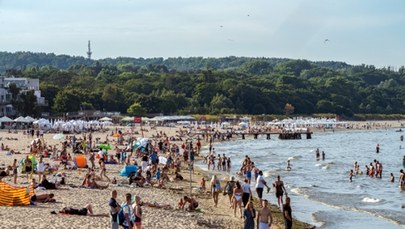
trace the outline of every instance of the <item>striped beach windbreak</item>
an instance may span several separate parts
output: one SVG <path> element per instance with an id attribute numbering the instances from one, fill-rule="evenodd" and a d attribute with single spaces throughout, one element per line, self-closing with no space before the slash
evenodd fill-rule
<path id="1" fill-rule="evenodd" d="M 25 206 L 30 204 L 30 197 L 34 195 L 34 190 L 32 186 L 24 187 L 18 187 L 10 185 L 4 182 L 0 181 L 0 206 Z"/>

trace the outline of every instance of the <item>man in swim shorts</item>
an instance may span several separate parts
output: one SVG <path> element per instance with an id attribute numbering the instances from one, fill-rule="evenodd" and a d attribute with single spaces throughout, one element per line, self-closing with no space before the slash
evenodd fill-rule
<path id="1" fill-rule="evenodd" d="M 283 182 L 280 178 L 280 175 L 278 175 L 276 180 L 273 185 L 276 189 L 276 194 L 275 192 L 276 197 L 278 200 L 278 204 L 279 208 L 281 208 L 283 204 L 283 196 L 284 192 L 286 192 Z"/>
<path id="2" fill-rule="evenodd" d="M 262 209 L 258 211 L 257 222 L 257 228 L 260 229 L 269 229 L 271 225 L 273 220 L 271 212 L 269 208 L 268 207 L 268 202 L 267 200 L 263 200 L 262 203 L 263 208 Z"/>

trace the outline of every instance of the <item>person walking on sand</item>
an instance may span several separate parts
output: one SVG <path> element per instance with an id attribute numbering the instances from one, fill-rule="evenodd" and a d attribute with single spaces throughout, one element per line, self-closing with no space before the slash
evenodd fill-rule
<path id="1" fill-rule="evenodd" d="M 103 179 L 103 175 L 108 181 L 111 181 L 109 177 L 107 177 L 106 172 L 106 168 L 104 160 L 104 158 L 100 158 L 99 162 L 100 170 L 100 178 Z"/>
<path id="2" fill-rule="evenodd" d="M 243 207 L 245 208 L 247 205 L 252 196 L 251 191 L 250 184 L 247 179 L 245 179 L 243 184 L 242 185 L 243 194 L 242 197 Z"/>
<path id="3" fill-rule="evenodd" d="M 254 220 L 256 217 L 256 212 L 254 208 L 253 202 L 249 201 L 247 204 L 247 207 L 245 208 L 243 213 L 244 217 L 244 225 L 243 229 L 254 229 Z"/>
<path id="4" fill-rule="evenodd" d="M 267 188 L 267 192 L 271 191 L 270 190 L 270 186 L 269 188 L 268 186 L 265 180 L 264 181 L 263 172 L 261 171 L 259 171 L 259 176 L 257 178 L 255 187 L 256 189 L 257 194 L 259 198 L 259 201 L 262 202 L 263 190 L 265 185 Z"/>
<path id="5" fill-rule="evenodd" d="M 287 196 L 287 193 L 284 186 L 283 181 L 281 181 L 280 176 L 281 175 L 278 175 L 276 180 L 273 185 L 275 187 L 276 191 L 275 195 L 278 200 L 278 205 L 280 210 L 283 204 L 283 196 L 284 192 L 285 192 Z"/>
<path id="6" fill-rule="evenodd" d="M 271 227 L 273 220 L 273 218 L 270 210 L 268 207 L 268 201 L 264 199 L 263 201 L 262 199 L 262 204 L 263 208 L 262 209 L 258 211 L 257 220 L 257 229 L 268 229 Z"/>
<path id="7" fill-rule="evenodd" d="M 111 193 L 111 197 L 109 201 L 110 212 L 111 220 L 111 229 L 118 229 L 119 227 L 118 218 L 118 213 L 120 209 L 120 207 L 117 202 L 116 200 L 117 196 L 117 191 L 115 190 L 114 189 Z"/>
<path id="8" fill-rule="evenodd" d="M 285 229 L 291 229 L 292 227 L 293 222 L 292 217 L 292 210 L 290 204 L 290 197 L 286 196 L 285 202 L 286 202 L 283 206 L 283 215 L 285 223 Z"/>
<path id="9" fill-rule="evenodd" d="M 213 175 L 210 183 L 211 191 L 214 202 L 214 206 L 217 207 L 219 194 L 221 190 L 220 182 L 216 175 Z"/>
<path id="10" fill-rule="evenodd" d="M 233 201 L 234 215 L 236 218 L 236 210 L 239 206 L 240 212 L 240 218 L 244 217 L 243 216 L 242 207 L 242 199 L 243 191 L 241 186 L 239 182 L 240 181 L 237 181 L 233 190 L 233 198 L 232 196 Z"/>

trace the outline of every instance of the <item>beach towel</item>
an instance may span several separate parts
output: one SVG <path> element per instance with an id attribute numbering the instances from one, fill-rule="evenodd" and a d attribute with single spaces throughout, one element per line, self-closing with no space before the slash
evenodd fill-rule
<path id="1" fill-rule="evenodd" d="M 33 187 L 16 187 L 0 181 L 0 206 L 25 206 L 30 204 L 30 198 L 33 194 L 34 196 L 34 191 Z"/>

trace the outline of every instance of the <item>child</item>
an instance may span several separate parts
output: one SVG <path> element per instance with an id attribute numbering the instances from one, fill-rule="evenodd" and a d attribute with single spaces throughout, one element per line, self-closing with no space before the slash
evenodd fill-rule
<path id="1" fill-rule="evenodd" d="M 349 174 L 349 178 L 350 182 L 352 182 L 353 172 L 353 170 L 351 170 Z"/>

